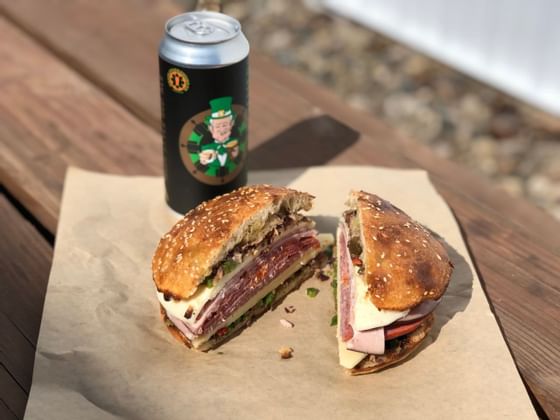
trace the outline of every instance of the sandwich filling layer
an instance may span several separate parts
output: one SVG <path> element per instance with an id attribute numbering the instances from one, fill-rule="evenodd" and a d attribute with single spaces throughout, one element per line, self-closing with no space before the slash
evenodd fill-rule
<path id="1" fill-rule="evenodd" d="M 182 300 L 167 300 L 163 294 L 158 293 L 158 297 L 169 319 L 192 343 L 194 347 L 198 347 L 218 331 L 236 320 L 270 293 L 284 281 L 317 255 L 321 248 L 316 231 L 309 228 L 309 224 L 299 223 L 277 234 L 267 235 L 259 245 L 241 257 L 242 262 L 220 279 L 217 286 L 207 284 L 190 299 Z"/>
<path id="2" fill-rule="evenodd" d="M 370 300 L 368 294 L 368 287 L 362 276 L 366 268 L 363 264 L 360 231 L 356 211 L 346 211 L 337 233 L 338 260 L 337 269 L 338 280 L 337 285 L 337 304 L 338 326 L 337 332 L 340 364 L 344 367 L 350 369 L 354 367 L 369 355 L 384 355 L 387 342 L 415 331 L 435 308 L 439 301 L 425 301 L 412 309 L 403 311 L 383 310 L 378 309 Z"/>

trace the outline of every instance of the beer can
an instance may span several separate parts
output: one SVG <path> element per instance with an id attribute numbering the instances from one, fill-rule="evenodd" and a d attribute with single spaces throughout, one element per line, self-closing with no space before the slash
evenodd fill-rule
<path id="1" fill-rule="evenodd" d="M 222 13 L 203 11 L 180 14 L 170 19 L 165 26 L 165 34 L 159 49 L 160 82 L 164 170 L 167 205 L 177 212 L 185 213 L 203 201 L 245 185 L 247 181 L 248 127 L 248 66 L 249 44 L 237 20 Z"/>

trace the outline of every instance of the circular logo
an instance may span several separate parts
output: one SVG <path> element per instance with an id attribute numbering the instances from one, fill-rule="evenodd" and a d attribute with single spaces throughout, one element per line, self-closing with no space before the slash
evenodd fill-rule
<path id="1" fill-rule="evenodd" d="M 245 164 L 247 153 L 247 132 L 246 109 L 241 105 L 232 104 L 230 112 L 214 112 L 210 109 L 204 111 L 191 118 L 183 125 L 179 137 L 179 150 L 183 164 L 192 176 L 201 182 L 210 185 L 221 185 L 232 181 L 241 171 Z"/>
<path id="2" fill-rule="evenodd" d="M 167 73 L 167 82 L 169 86 L 174 92 L 179 93 L 183 93 L 189 89 L 190 83 L 187 75 L 182 70 L 175 68 L 170 68 Z"/>

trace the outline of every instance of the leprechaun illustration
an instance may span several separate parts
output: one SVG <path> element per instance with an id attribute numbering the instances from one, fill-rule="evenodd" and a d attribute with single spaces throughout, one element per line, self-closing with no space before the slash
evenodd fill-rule
<path id="1" fill-rule="evenodd" d="M 199 160 L 201 164 L 207 165 L 208 169 L 214 169 L 217 173 L 222 168 L 230 172 L 235 168 L 236 164 L 234 160 L 239 156 L 239 140 L 231 137 L 235 121 L 235 115 L 232 109 L 232 97 L 221 97 L 209 101 L 211 109 L 211 114 L 205 121 L 209 131 L 213 138 L 213 142 L 201 145 L 201 149 L 199 153 Z"/>

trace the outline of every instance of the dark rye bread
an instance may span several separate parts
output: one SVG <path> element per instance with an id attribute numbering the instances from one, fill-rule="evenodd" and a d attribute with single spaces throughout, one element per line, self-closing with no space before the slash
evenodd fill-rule
<path id="1" fill-rule="evenodd" d="M 442 296 L 448 285 L 453 267 L 443 244 L 421 225 L 397 207 L 375 195 L 360 191 L 353 191 L 347 204 L 357 212 L 360 228 L 364 267 L 363 278 L 368 287 L 368 297 L 378 309 L 402 311 L 416 306 L 425 300 L 437 300 Z"/>
<path id="2" fill-rule="evenodd" d="M 152 260 L 153 280 L 158 291 L 176 299 L 187 299 L 195 293 L 198 287 L 211 272 L 214 265 L 222 261 L 235 246 L 241 242 L 258 241 L 281 220 L 274 216 L 281 211 L 288 213 L 296 213 L 301 210 L 310 210 L 314 196 L 287 188 L 264 185 L 255 185 L 241 188 L 203 203 L 190 211 L 165 234 L 159 242 Z"/>
<path id="3" fill-rule="evenodd" d="M 223 336 L 214 335 L 208 342 L 204 343 L 195 350 L 206 351 L 218 347 L 224 342 L 234 337 L 242 330 L 251 324 L 266 312 L 278 306 L 288 294 L 300 287 L 302 283 L 313 275 L 315 271 L 322 263 L 322 255 L 320 255 L 295 273 L 275 289 L 275 299 L 271 306 L 258 304 L 249 309 L 245 314 L 245 320 L 237 323 Z M 169 320 L 164 309 L 160 304 L 160 313 L 168 329 L 175 338 L 190 348 L 193 348 L 191 341 Z"/>
<path id="4" fill-rule="evenodd" d="M 418 347 L 427 336 L 432 327 L 434 319 L 433 314 L 429 314 L 426 318 L 419 326 L 416 330 L 404 336 L 394 339 L 390 345 L 385 351 L 384 355 L 369 355 L 359 363 L 355 368 L 347 370 L 353 376 L 373 373 L 379 371 L 402 361 L 411 355 Z"/>

